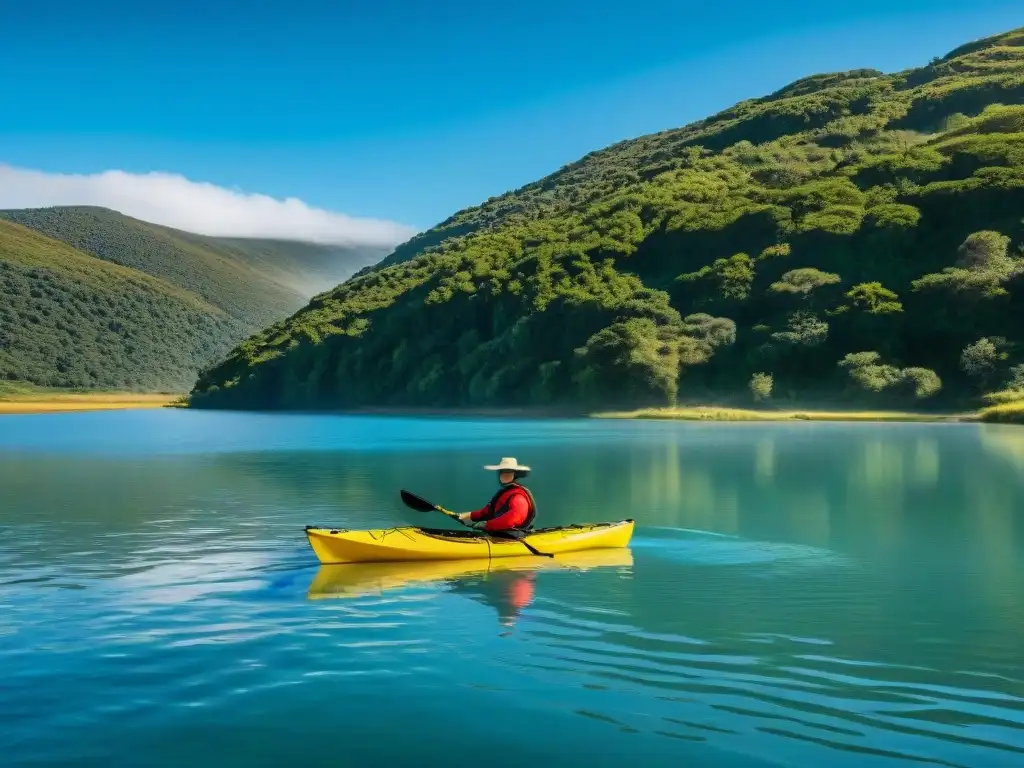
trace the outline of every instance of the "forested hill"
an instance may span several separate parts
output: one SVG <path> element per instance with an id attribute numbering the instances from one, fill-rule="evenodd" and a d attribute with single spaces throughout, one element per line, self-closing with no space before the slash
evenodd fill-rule
<path id="1" fill-rule="evenodd" d="M 159 277 L 202 297 L 245 325 L 249 334 L 300 309 L 312 296 L 337 284 L 364 266 L 379 260 L 385 254 L 369 249 L 355 249 L 268 240 L 208 237 L 145 222 L 105 208 L 80 206 L 0 211 L 0 217 L 30 228 L 94 256 Z"/>
<path id="2" fill-rule="evenodd" d="M 188 391 L 200 370 L 216 362 L 247 336 L 301 308 L 310 298 L 384 255 L 371 249 L 341 248 L 286 241 L 210 238 L 143 222 L 110 210 L 90 206 L 0 211 L 0 379 L 22 381 L 43 386 Z"/>
<path id="3" fill-rule="evenodd" d="M 25 227 L 0 219 L 0 381 L 26 382 L 40 386 L 163 391 L 188 391 L 200 367 L 230 349 L 230 338 L 240 332 L 239 322 L 198 296 L 164 280 L 89 255 Z"/>
<path id="4" fill-rule="evenodd" d="M 196 406 L 308 408 L 379 405 L 624 407 L 743 397 L 943 406 L 975 402 L 981 394 L 1016 382 L 1024 389 L 1024 255 L 1024 28 L 963 46 L 923 67 L 894 74 L 865 70 L 809 76 L 761 99 L 745 101 L 696 124 L 625 142 L 594 153 L 533 184 L 461 212 L 403 245 L 382 262 L 313 300 L 304 310 L 243 342 L 221 364 L 202 374 L 191 399 Z"/>

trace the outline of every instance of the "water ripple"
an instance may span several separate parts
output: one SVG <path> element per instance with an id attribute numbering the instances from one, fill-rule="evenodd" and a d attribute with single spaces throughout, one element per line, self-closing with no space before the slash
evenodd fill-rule
<path id="1" fill-rule="evenodd" d="M 0 514 L 0 664 L 4 670 L 0 748 L 15 763 L 132 765 L 132 755 L 150 755 L 155 766 L 210 762 L 207 744 L 220 743 L 222 765 L 317 763 L 321 744 L 342 744 L 355 765 L 416 755 L 462 766 L 451 733 L 474 759 L 501 743 L 498 764 L 540 762 L 561 750 L 609 764 L 856 767 L 921 764 L 981 768 L 1024 765 L 1024 656 L 1020 641 L 1024 566 L 1017 522 L 1024 495 L 988 496 L 989 505 L 967 505 L 954 487 L 884 506 L 899 496 L 859 436 L 842 463 L 858 476 L 807 474 L 822 446 L 795 439 L 746 457 L 750 434 L 767 441 L 770 431 L 687 432 L 665 428 L 560 426 L 538 465 L 555 467 L 574 494 L 547 497 L 549 508 L 577 504 L 596 519 L 611 506 L 636 516 L 639 528 L 627 562 L 504 570 L 498 566 L 449 573 L 395 569 L 322 578 L 301 531 L 314 517 L 362 527 L 404 520 L 393 491 L 414 475 L 468 504 L 453 489 L 466 485 L 437 430 L 407 441 L 392 455 L 362 421 L 356 432 L 373 443 L 364 456 L 355 442 L 331 452 L 344 439 L 320 422 L 306 422 L 311 440 L 279 433 L 260 449 L 190 456 L 182 443 L 158 456 L 120 456 L 128 436 L 107 441 L 99 455 L 73 457 L 77 436 L 55 440 L 60 451 L 6 457 L 0 464 L 0 490 L 17 501 Z M 953 449 L 944 466 L 968 466 L 992 488 L 1010 488 L 970 445 Z M 485 429 L 459 448 L 458 462 L 479 466 L 471 447 L 498 443 Z M 588 460 L 565 458 L 564 445 L 587 436 Z M 247 440 L 279 425 L 296 423 L 257 419 Z M 479 736 L 471 718 L 499 711 Z M 701 465 L 717 451 L 730 456 L 726 464 Z M 892 460 L 885 466 L 928 467 L 931 463 Z M 970 473 L 949 470 L 964 483 L 982 483 Z M 933 456 L 912 441 L 907 456 Z M 960 506 L 939 508 L 946 496 L 960 499 Z M 930 493 L 915 474 L 914 495 Z M 746 459 L 758 471 L 742 480 Z M 222 443 L 253 446 L 235 435 Z M 596 438 L 631 435 L 618 444 Z"/>

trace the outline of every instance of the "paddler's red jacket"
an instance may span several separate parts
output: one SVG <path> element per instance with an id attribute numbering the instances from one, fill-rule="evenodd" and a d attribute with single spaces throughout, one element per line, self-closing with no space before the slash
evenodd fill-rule
<path id="1" fill-rule="evenodd" d="M 501 489 L 489 503 L 480 509 L 472 512 L 470 516 L 472 520 L 478 522 L 486 519 L 484 529 L 493 531 L 514 529 L 522 526 L 533 519 L 532 509 L 534 505 L 530 494 L 524 487 L 517 484 L 513 484 Z"/>

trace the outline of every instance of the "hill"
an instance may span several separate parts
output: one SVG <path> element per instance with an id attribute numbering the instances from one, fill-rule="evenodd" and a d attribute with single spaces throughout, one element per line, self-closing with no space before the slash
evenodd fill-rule
<path id="1" fill-rule="evenodd" d="M 20 340 L 5 356 L 0 376 L 47 386 L 189 390 L 199 370 L 216 361 L 247 336 L 301 308 L 311 296 L 332 286 L 385 254 L 369 248 L 344 248 L 285 241 L 207 237 L 144 222 L 107 209 L 83 206 L 0 211 L 0 223 L 18 224 L 2 229 L 0 265 L 5 271 L 3 333 Z M 125 333 L 93 332 L 97 317 L 88 307 L 107 303 Z M 137 286 L 149 285 L 147 301 L 159 301 L 163 318 L 171 320 L 171 332 L 162 339 Z M 84 304 L 68 307 L 58 306 L 68 295 L 78 295 Z M 110 275 L 121 275 L 102 291 L 97 290 Z M 21 227 L 33 230 L 45 238 L 29 238 Z M 69 335 L 80 321 L 84 337 Z M 106 266 L 119 265 L 129 271 L 111 272 Z M 128 291 L 121 296 L 114 287 Z"/>
<path id="2" fill-rule="evenodd" d="M 30 228 L 97 257 L 159 277 L 205 298 L 247 326 L 250 333 L 293 313 L 318 292 L 333 286 L 359 269 L 384 255 L 373 251 L 269 240 L 208 237 L 145 222 L 100 207 L 75 206 L 0 211 L 0 217 Z"/>
<path id="3" fill-rule="evenodd" d="M 532 184 L 462 211 L 399 247 L 384 260 L 310 302 L 303 310 L 246 340 L 198 380 L 190 401 L 204 407 L 504 406 L 527 405 L 633 408 L 697 399 L 766 399 L 934 407 L 976 403 L 983 393 L 1006 386 L 1024 387 L 1024 256 L 1024 28 L 963 46 L 921 68 L 890 74 L 865 70 L 809 76 L 763 98 L 748 100 L 692 125 L 630 140 L 593 153 Z"/>
<path id="4" fill-rule="evenodd" d="M 196 371 L 210 360 L 227 352 L 241 328 L 238 322 L 202 298 L 164 280 L 88 255 L 25 227 L 0 219 L 0 381 L 22 381 L 42 386 L 83 388 L 186 391 L 194 382 Z"/>

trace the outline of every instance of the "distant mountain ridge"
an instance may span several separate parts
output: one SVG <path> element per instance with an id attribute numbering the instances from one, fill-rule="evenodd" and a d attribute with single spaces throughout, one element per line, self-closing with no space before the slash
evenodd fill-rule
<path id="1" fill-rule="evenodd" d="M 285 316 L 318 292 L 329 289 L 363 267 L 379 259 L 384 249 L 356 249 L 277 240 L 209 237 L 138 220 L 109 209 L 89 206 L 59 206 L 51 208 L 0 210 L 0 217 L 43 233 L 84 252 L 162 278 L 201 295 L 239 319 L 257 324 Z"/>
<path id="2" fill-rule="evenodd" d="M 0 284 L 0 299 L 5 303 L 0 323 L 0 377 L 51 386 L 188 390 L 200 370 L 250 334 L 297 311 L 313 295 L 332 287 L 385 253 L 374 248 L 346 248 L 276 240 L 209 237 L 144 222 L 105 208 L 74 206 L 0 211 L 0 264 L 8 280 Z M 72 294 L 82 299 L 77 309 L 59 306 Z M 168 332 L 163 337 L 152 317 L 163 318 Z M 117 330 L 105 330 L 98 317 L 108 317 Z"/>
<path id="3" fill-rule="evenodd" d="M 253 266 L 269 275 L 278 282 L 305 296 L 309 297 L 333 288 L 360 270 L 376 264 L 390 252 L 388 248 L 369 246 L 354 247 L 317 244 L 289 240 L 233 237 L 215 237 L 210 239 L 238 251 Z"/>

